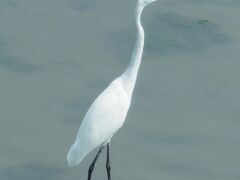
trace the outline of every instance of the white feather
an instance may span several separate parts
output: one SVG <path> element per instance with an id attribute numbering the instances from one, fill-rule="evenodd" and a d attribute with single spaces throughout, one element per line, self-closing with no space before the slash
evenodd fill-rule
<path id="1" fill-rule="evenodd" d="M 109 141 L 114 134 L 122 126 L 127 114 L 130 104 L 130 98 L 123 87 L 123 83 L 121 78 L 118 78 L 111 83 L 98 97 L 93 103 L 90 107 L 84 118 L 78 133 L 76 139 L 69 152 L 67 158 L 69 166 L 74 166 L 78 164 L 87 154 L 95 148 Z"/>
<path id="2" fill-rule="evenodd" d="M 157 0 L 139 0 L 137 6 L 136 10 L 136 14 L 137 38 L 135 46 L 129 66 L 123 74 L 112 82 L 97 98 L 90 107 L 85 116 L 83 120 L 74 143 L 71 147 L 68 153 L 67 158 L 69 166 L 75 166 L 81 162 L 86 155 L 98 146 L 102 146 L 109 142 L 114 134 L 121 128 L 124 122 L 131 102 L 131 98 L 141 61 L 143 51 L 144 43 L 144 31 L 140 21 L 141 14 L 145 6 Z"/>

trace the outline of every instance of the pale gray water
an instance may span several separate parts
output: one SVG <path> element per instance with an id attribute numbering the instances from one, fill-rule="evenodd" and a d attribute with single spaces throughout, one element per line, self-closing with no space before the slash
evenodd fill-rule
<path id="1" fill-rule="evenodd" d="M 240 0 L 179 0 L 165 3 L 157 2 L 146 9 L 143 15 L 143 23 L 146 33 L 146 45 L 141 68 L 131 108 L 124 126 L 113 139 L 111 156 L 113 179 L 152 180 L 240 180 L 240 110 L 240 85 L 239 81 L 240 73 L 240 28 L 239 19 Z M 101 0 L 51 0 L 32 1 L 26 0 L 0 0 L 0 7 L 0 123 L 0 180 L 66 180 L 86 179 L 87 169 L 95 152 L 90 155 L 77 168 L 67 168 L 66 154 L 75 137 L 81 121 L 90 104 L 109 82 L 123 71 L 129 61 L 135 38 L 135 31 L 133 13 L 136 1 L 121 0 L 117 1 Z M 105 164 L 105 155 L 103 155 L 97 164 L 93 179 L 106 179 Z"/>

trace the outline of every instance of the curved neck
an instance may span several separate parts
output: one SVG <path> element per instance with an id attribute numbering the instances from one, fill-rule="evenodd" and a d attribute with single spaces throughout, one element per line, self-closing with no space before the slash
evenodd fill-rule
<path id="1" fill-rule="evenodd" d="M 144 8 L 143 6 L 138 4 L 136 8 L 136 19 L 137 33 L 137 37 L 131 60 L 129 65 L 125 71 L 122 75 L 123 82 L 126 89 L 130 96 L 131 97 L 136 81 L 137 76 L 140 65 L 143 52 L 144 42 L 144 30 L 141 24 L 141 14 Z"/>

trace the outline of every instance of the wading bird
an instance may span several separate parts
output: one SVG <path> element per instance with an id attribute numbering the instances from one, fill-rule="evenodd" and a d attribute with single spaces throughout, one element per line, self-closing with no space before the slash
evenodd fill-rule
<path id="1" fill-rule="evenodd" d="M 90 107 L 85 116 L 82 122 L 74 143 L 71 147 L 68 153 L 67 158 L 69 166 L 75 166 L 81 162 L 85 156 L 95 148 L 100 147 L 100 148 L 89 168 L 88 173 L 88 180 L 91 180 L 92 173 L 96 162 L 101 152 L 106 145 L 107 147 L 107 158 L 106 165 L 108 180 L 111 180 L 110 168 L 109 155 L 110 141 L 112 137 L 122 126 L 125 120 L 131 102 L 131 98 L 135 84 L 142 57 L 144 44 L 144 30 L 141 24 L 141 14 L 144 8 L 149 4 L 158 0 L 138 0 L 136 11 L 136 16 L 137 38 L 135 46 L 130 63 L 124 73 L 113 81 L 97 98 Z"/>

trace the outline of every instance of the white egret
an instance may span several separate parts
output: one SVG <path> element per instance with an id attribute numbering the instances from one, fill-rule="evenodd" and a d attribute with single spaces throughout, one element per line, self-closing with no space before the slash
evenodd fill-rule
<path id="1" fill-rule="evenodd" d="M 136 18 L 137 34 L 137 38 L 135 46 L 130 63 L 124 73 L 113 81 L 97 98 L 90 107 L 85 116 L 82 122 L 74 143 L 71 147 L 68 153 L 67 158 L 69 166 L 75 166 L 81 162 L 86 155 L 94 149 L 100 146 L 100 149 L 97 154 L 89 168 L 88 173 L 88 180 L 90 180 L 92 175 L 93 170 L 96 162 L 103 148 L 103 147 L 107 145 L 107 160 L 106 165 L 108 180 L 112 179 L 110 173 L 109 150 L 110 141 L 112 137 L 122 126 L 124 122 L 131 102 L 131 98 L 135 84 L 142 57 L 144 44 L 144 30 L 141 24 L 141 14 L 144 8 L 149 4 L 157 0 L 138 0 L 136 8 Z"/>

